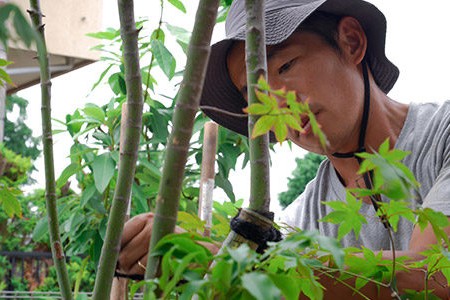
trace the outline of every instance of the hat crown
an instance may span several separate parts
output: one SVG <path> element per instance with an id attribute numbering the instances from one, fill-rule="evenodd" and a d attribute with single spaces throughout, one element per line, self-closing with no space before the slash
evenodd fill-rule
<path id="1" fill-rule="evenodd" d="M 225 30 L 227 38 L 231 38 L 235 37 L 240 34 L 245 33 L 246 19 L 245 0 L 235 0 L 231 5 L 226 22 L 225 26 Z M 266 15 L 269 12 L 284 8 L 296 7 L 309 6 L 314 3 L 315 8 L 327 0 L 265 0 L 265 11 Z"/>

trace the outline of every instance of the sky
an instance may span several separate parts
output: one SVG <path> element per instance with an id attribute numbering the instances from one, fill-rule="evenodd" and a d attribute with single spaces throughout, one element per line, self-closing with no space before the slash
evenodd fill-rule
<path id="1" fill-rule="evenodd" d="M 408 0 L 371 0 L 385 15 L 387 19 L 386 53 L 388 58 L 400 68 L 400 78 L 388 96 L 402 103 L 419 102 L 442 102 L 450 98 L 449 72 L 450 68 L 450 21 L 447 14 L 450 9 L 450 0 L 430 0 L 426 1 Z M 75 109 L 83 107 L 86 102 L 104 104 L 111 95 L 107 85 L 90 93 L 92 85 L 98 78 L 104 67 L 98 62 L 52 80 L 52 114 L 54 118 L 64 119 L 66 114 L 73 113 Z M 287 178 L 295 168 L 295 158 L 303 156 L 306 152 L 295 146 L 292 150 L 285 144 L 275 146 L 275 152 L 271 153 L 272 166 L 271 171 L 271 209 L 276 213 L 280 211 L 278 204 L 277 195 L 287 189 Z M 183 1 L 186 5 L 188 12 L 184 15 L 171 7 L 165 0 L 167 13 L 164 19 L 170 23 L 191 30 L 198 1 L 194 0 Z M 35 135 L 40 135 L 40 110 L 39 87 L 35 86 L 18 93 L 30 101 L 28 112 L 29 117 L 28 124 L 35 131 Z M 64 135 L 55 135 L 54 143 L 57 177 L 68 163 L 69 146 L 71 143 L 68 134 Z M 248 199 L 249 173 L 248 169 L 231 173 L 230 178 L 238 198 Z M 137 15 L 145 15 L 156 24 L 159 17 L 159 1 L 135 0 L 135 10 Z M 108 5 L 104 9 L 104 27 L 118 27 L 117 9 L 113 1 L 104 1 Z M 42 157 L 35 164 L 39 172 L 33 176 L 39 181 L 34 187 L 44 187 L 43 162 Z M 224 35 L 223 24 L 216 28 L 213 37 L 213 42 L 221 39 Z M 214 198 L 226 202 L 226 196 L 216 188 Z M 164 88 L 173 93 L 177 90 L 168 84 Z"/>

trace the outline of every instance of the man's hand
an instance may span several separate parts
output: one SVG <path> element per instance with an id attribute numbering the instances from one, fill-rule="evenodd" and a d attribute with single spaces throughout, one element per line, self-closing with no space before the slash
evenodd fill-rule
<path id="1" fill-rule="evenodd" d="M 134 217 L 125 223 L 121 241 L 121 248 L 118 260 L 118 271 L 125 274 L 138 274 L 143 275 L 145 272 L 145 267 L 147 260 L 148 250 L 154 218 L 153 213 L 144 213 L 146 214 L 141 214 Z"/>
<path id="2" fill-rule="evenodd" d="M 134 217 L 125 223 L 121 241 L 121 247 L 118 260 L 118 272 L 125 274 L 134 274 L 144 275 L 147 261 L 149 246 L 153 224 L 154 217 L 153 213 L 144 213 Z M 218 252 L 220 245 L 206 242 L 197 242 L 214 254 Z M 181 228 L 177 227 L 175 229 L 175 233 L 181 233 L 185 231 Z"/>

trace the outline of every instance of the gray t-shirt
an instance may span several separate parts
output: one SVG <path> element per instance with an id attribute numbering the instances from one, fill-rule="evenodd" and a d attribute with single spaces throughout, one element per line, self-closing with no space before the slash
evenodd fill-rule
<path id="1" fill-rule="evenodd" d="M 415 193 L 415 198 L 411 200 L 411 205 L 431 208 L 450 216 L 450 100 L 440 105 L 436 104 L 411 104 L 405 122 L 394 148 L 412 152 L 402 161 L 414 174 L 421 186 Z M 330 207 L 320 202 L 325 201 L 345 200 L 345 190 L 329 160 L 325 160 L 320 166 L 316 177 L 307 186 L 304 192 L 283 212 L 282 221 L 288 225 L 306 230 L 318 230 L 323 235 L 337 237 L 338 225 L 317 221 L 333 211 Z M 368 224 L 364 224 L 357 241 L 353 232 L 344 237 L 341 242 L 344 247 L 353 246 L 364 246 L 373 250 L 387 250 L 391 248 L 386 230 L 379 220 L 372 205 L 363 202 L 360 212 L 367 217 Z M 404 250 L 408 249 L 413 227 L 412 223 L 402 218 L 399 223 L 398 230 L 394 236 L 396 250 Z M 390 201 L 383 197 L 382 201 Z"/>

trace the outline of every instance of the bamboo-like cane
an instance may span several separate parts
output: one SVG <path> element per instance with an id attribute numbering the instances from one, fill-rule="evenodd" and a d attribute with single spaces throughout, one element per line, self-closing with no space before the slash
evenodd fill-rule
<path id="1" fill-rule="evenodd" d="M 114 194 L 114 198 L 111 206 L 105 238 L 101 253 L 97 276 L 94 287 L 93 300 L 102 300 L 110 298 L 112 283 L 117 260 L 120 248 L 120 241 L 126 216 L 136 166 L 142 121 L 143 97 L 141 76 L 139 62 L 138 36 L 139 31 L 136 27 L 134 19 L 134 4 L 132 0 L 119 0 L 118 5 L 120 21 L 120 28 L 123 45 L 123 56 L 127 97 L 127 108 L 128 117 L 121 122 L 125 122 L 124 127 L 122 147 L 120 153 L 118 175 Z"/>
<path id="2" fill-rule="evenodd" d="M 249 140 L 250 162 L 251 171 L 249 209 L 241 209 L 239 217 L 241 220 L 255 224 L 264 230 L 271 228 L 273 223 L 272 220 L 266 217 L 271 215 L 269 210 L 270 200 L 269 135 L 267 134 Z M 246 12 L 246 62 L 248 94 L 248 104 L 258 103 L 255 91 L 257 81 L 260 76 L 266 77 L 267 72 L 264 19 L 264 0 L 245 0 Z M 246 242 L 252 249 L 256 249 L 258 245 L 246 239 L 232 230 L 223 244 L 220 253 L 226 247 L 234 247 Z M 256 122 L 259 117 L 250 115 L 248 132 L 251 133 Z"/>
<path id="3" fill-rule="evenodd" d="M 200 219 L 205 222 L 204 236 L 209 237 L 211 232 L 212 220 L 212 207 L 213 195 L 215 172 L 214 168 L 215 164 L 215 158 L 217 146 L 218 125 L 213 122 L 207 122 L 204 126 L 204 131 L 202 159 L 201 174 L 199 196 L 198 214 Z"/>
<path id="4" fill-rule="evenodd" d="M 128 279 L 124 278 L 117 278 L 117 277 L 113 279 L 110 300 L 128 300 Z M 126 123 L 122 121 L 121 123 L 120 130 L 121 131 L 119 147 L 120 147 L 120 152 L 123 152 L 123 146 L 125 142 L 125 125 Z M 125 121 L 128 117 L 127 103 L 123 103 L 122 108 L 121 119 Z M 125 222 L 129 220 L 130 216 L 131 204 L 131 193 L 128 201 L 128 205 L 127 212 L 125 218 Z"/>
<path id="5" fill-rule="evenodd" d="M 41 89 L 41 96 L 42 104 L 41 108 L 44 161 L 46 185 L 45 193 L 47 214 L 52 255 L 56 270 L 58 282 L 63 299 L 72 299 L 71 286 L 65 261 L 65 255 L 60 237 L 56 198 L 56 186 L 54 166 L 53 145 L 51 118 L 51 88 L 50 73 L 47 50 L 45 41 L 44 26 L 42 22 L 42 13 L 40 7 L 40 2 L 37 0 L 30 0 L 30 5 L 31 9 L 28 11 L 31 17 L 33 25 L 38 33 L 38 38 L 36 39 L 37 51 L 37 55 L 40 67 Z"/>
<path id="6" fill-rule="evenodd" d="M 157 200 L 151 239 L 149 248 L 151 253 L 160 239 L 169 233 L 173 233 L 176 225 L 177 215 L 184 171 L 191 139 L 195 116 L 198 110 L 210 49 L 210 43 L 212 32 L 216 19 L 219 0 L 201 0 L 197 10 L 194 27 L 189 45 L 189 49 L 183 81 L 181 85 L 173 118 L 173 129 L 169 137 Z M 160 258 L 149 254 L 147 264 L 145 278 L 155 278 L 158 270 Z"/>

